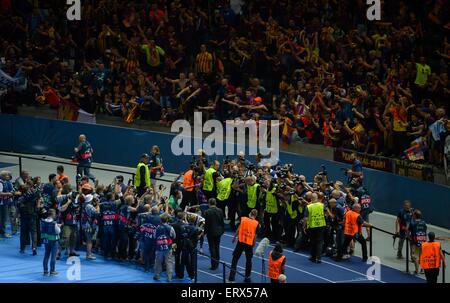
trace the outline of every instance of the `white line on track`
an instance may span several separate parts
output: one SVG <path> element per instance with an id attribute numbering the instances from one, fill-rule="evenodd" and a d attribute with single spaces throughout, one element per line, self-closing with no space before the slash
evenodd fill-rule
<path id="1" fill-rule="evenodd" d="M 285 265 L 285 267 L 310 275 L 323 280 L 331 283 L 335 283 L 335 282 L 319 275 L 303 270 L 287 265 Z M 232 249 L 221 245 L 220 247 L 227 250 L 232 251 L 234 250 Z M 257 272 L 256 272 L 252 270 L 252 272 L 253 272 L 261 276 L 267 276 Z M 262 258 L 258 256 L 254 256 L 257 258 L 262 259 Z M 226 264 L 231 265 L 230 263 L 224 261 Z M 237 267 L 244 269 L 243 267 L 239 266 Z M 267 261 L 267 259 L 263 259 L 266 261 Z M 206 243 L 205 243 L 206 245 L 208 244 Z"/>
<path id="2" fill-rule="evenodd" d="M 328 264 L 342 269 L 345 270 L 349 271 L 367 278 L 367 275 L 351 269 L 345 267 L 334 263 L 323 260 L 322 259 L 322 263 Z M 310 256 L 296 252 L 286 249 L 284 249 L 284 251 L 297 255 L 302 256 L 307 258 Z M 224 234 L 225 236 L 233 238 L 233 236 L 226 234 Z M 383 283 L 387 283 L 385 282 L 379 279 L 379 282 Z M 269 246 L 271 247 L 275 247 L 274 246 L 270 244 Z M 327 280 L 329 279 L 327 279 L 322 277 L 322 279 Z M 255 242 L 255 244 L 259 243 L 260 242 Z M 300 271 L 302 270 L 296 269 Z M 328 281 L 332 282 L 331 280 Z M 316 276 L 319 277 L 321 276 Z"/>

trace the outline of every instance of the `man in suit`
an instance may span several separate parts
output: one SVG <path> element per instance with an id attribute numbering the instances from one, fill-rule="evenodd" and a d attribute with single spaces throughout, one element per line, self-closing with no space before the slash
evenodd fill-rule
<path id="1" fill-rule="evenodd" d="M 216 198 L 211 198 L 208 200 L 210 208 L 205 212 L 205 234 L 207 235 L 209 248 L 211 257 L 211 270 L 217 269 L 219 265 L 220 255 L 220 241 L 221 237 L 224 232 L 224 216 L 223 212 L 220 208 L 216 207 Z"/>

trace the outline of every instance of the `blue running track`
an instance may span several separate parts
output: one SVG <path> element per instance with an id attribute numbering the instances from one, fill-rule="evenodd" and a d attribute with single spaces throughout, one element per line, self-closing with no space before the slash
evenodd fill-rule
<path id="1" fill-rule="evenodd" d="M 66 272 L 72 264 L 66 264 L 66 256 L 57 262 L 56 269 L 60 274 L 58 276 L 46 277 L 42 276 L 42 261 L 44 251 L 43 247 L 38 248 L 38 256 L 32 256 L 30 247 L 24 254 L 19 254 L 19 235 L 8 239 L 0 239 L 0 283 L 66 283 L 70 282 L 89 283 L 154 283 L 152 273 L 145 273 L 139 264 L 126 262 L 104 261 L 101 256 L 97 256 L 97 261 L 86 261 L 84 252 L 80 252 L 81 268 L 81 281 L 71 281 L 67 279 Z M 353 257 L 349 260 L 338 263 L 328 258 L 324 257 L 321 264 L 314 264 L 309 261 L 307 252 L 296 253 L 289 249 L 284 249 L 287 260 L 285 273 L 289 283 L 424 283 L 424 280 L 414 276 L 386 266 L 381 265 L 381 281 L 369 280 L 366 275 L 367 269 L 372 265 L 364 263 L 359 257 Z M 198 283 L 223 283 L 223 271 L 221 266 L 215 271 L 209 270 L 210 262 L 206 256 L 198 255 Z M 222 237 L 221 248 L 221 259 L 230 265 L 234 246 L 231 233 L 227 233 Z M 269 282 L 262 273 L 262 261 L 260 257 L 253 256 L 252 282 Z M 238 271 L 243 274 L 245 263 L 245 255 L 243 254 L 238 264 Z M 188 279 L 180 280 L 174 279 L 172 283 L 190 283 Z M 155 283 L 165 283 L 166 278 L 163 273 L 160 281 Z M 238 274 L 235 282 L 242 282 L 243 278 Z M 203 250 L 208 254 L 208 246 L 206 240 Z M 229 271 L 227 267 L 226 272 L 227 278 Z M 264 265 L 267 267 L 267 260 Z"/>

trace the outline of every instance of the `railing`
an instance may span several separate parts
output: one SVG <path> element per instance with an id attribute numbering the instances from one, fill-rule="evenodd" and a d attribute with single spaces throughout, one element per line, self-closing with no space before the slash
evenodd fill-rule
<path id="1" fill-rule="evenodd" d="M 400 241 L 401 240 L 404 240 L 406 243 L 406 265 L 405 272 L 409 274 L 410 273 L 409 269 L 410 257 L 410 241 L 408 237 L 402 238 L 398 236 L 398 234 L 393 233 L 379 228 L 374 226 L 370 226 L 369 233 L 370 237 L 369 246 L 369 256 L 373 256 L 373 230 L 376 230 L 381 232 L 392 236 L 394 241 L 394 243 L 398 237 Z"/>
<path id="2" fill-rule="evenodd" d="M 448 252 L 444 250 L 442 250 L 444 256 L 444 260 L 443 258 L 441 266 L 442 274 L 442 283 L 446 283 L 445 270 L 445 256 L 448 255 L 450 256 L 450 252 Z"/>
<path id="3" fill-rule="evenodd" d="M 82 168 L 87 167 L 94 170 L 98 170 L 117 173 L 129 175 L 133 178 L 129 179 L 134 181 L 135 176 L 134 172 L 125 171 L 114 169 L 105 168 L 94 166 L 84 166 L 77 163 L 70 162 L 72 161 L 68 159 L 66 161 L 46 159 L 45 157 L 30 156 L 20 155 L 22 154 L 6 153 L 0 152 L 0 155 L 13 157 L 17 157 L 19 162 L 19 172 L 23 172 L 23 164 L 22 159 L 29 159 L 33 160 L 53 163 L 74 166 Z M 169 179 L 159 178 L 155 178 L 155 180 L 172 183 L 174 181 Z"/>
<path id="4" fill-rule="evenodd" d="M 217 262 L 222 265 L 222 275 L 223 283 L 227 283 L 226 274 L 226 268 L 232 269 L 231 266 L 224 261 L 223 261 L 216 259 L 209 255 L 202 252 L 200 252 L 196 251 L 195 272 L 195 282 L 197 282 L 197 274 L 198 270 L 197 266 L 198 262 L 197 261 L 198 255 L 204 256 L 212 260 Z M 241 273 L 236 269 L 235 273 L 243 277 L 244 278 L 246 278 L 244 274 Z"/>

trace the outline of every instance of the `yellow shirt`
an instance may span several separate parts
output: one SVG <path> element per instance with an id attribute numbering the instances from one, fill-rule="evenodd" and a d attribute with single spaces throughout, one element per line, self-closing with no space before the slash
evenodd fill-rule
<path id="1" fill-rule="evenodd" d="M 202 52 L 204 53 L 199 53 L 196 58 L 196 62 L 197 72 L 200 73 L 208 74 L 212 72 L 212 62 L 213 58 L 211 54 L 208 52 Z"/>

